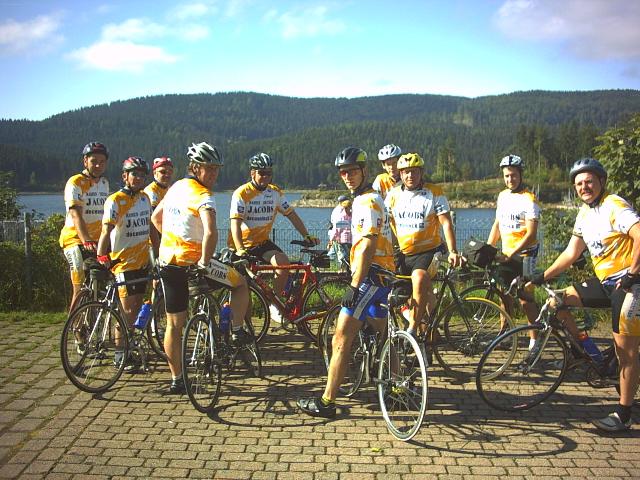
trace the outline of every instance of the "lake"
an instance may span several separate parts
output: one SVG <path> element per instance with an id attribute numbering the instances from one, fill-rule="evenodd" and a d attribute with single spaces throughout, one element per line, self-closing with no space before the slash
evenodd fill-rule
<path id="1" fill-rule="evenodd" d="M 455 215 L 458 246 L 471 234 L 484 240 L 487 236 L 495 217 L 495 209 L 455 209 Z M 19 194 L 17 198 L 21 211 L 34 212 L 40 217 L 47 217 L 54 213 L 65 214 L 63 195 L 59 194 Z M 328 227 L 331 212 L 332 208 L 319 208 L 297 207 L 296 211 L 302 219 L 309 230 L 323 240 L 327 237 L 324 232 Z M 221 192 L 215 194 L 219 213 L 229 211 L 232 192 Z M 278 214 L 274 228 L 291 231 L 292 227 L 287 219 Z M 218 229 L 228 229 L 229 219 L 224 215 L 218 215 Z M 286 194 L 288 201 L 293 202 L 300 199 L 301 193 L 291 192 Z"/>

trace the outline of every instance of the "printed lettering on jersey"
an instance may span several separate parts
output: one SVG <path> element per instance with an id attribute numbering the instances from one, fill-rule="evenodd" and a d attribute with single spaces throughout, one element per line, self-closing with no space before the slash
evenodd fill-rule
<path id="1" fill-rule="evenodd" d="M 527 234 L 527 229 L 526 222 L 532 220 L 538 220 L 540 216 L 540 208 L 534 194 L 526 188 L 515 193 L 507 189 L 503 190 L 498 196 L 496 208 L 496 213 L 502 245 L 502 252 L 507 255 L 513 253 L 521 239 Z M 537 242 L 529 246 L 531 248 L 536 246 Z"/>

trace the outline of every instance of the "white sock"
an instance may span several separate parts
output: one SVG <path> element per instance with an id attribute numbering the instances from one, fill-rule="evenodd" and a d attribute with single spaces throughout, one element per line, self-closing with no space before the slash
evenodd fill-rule
<path id="1" fill-rule="evenodd" d="M 534 346 L 536 342 L 536 339 L 530 339 L 529 346 L 529 350 L 531 350 Z"/>

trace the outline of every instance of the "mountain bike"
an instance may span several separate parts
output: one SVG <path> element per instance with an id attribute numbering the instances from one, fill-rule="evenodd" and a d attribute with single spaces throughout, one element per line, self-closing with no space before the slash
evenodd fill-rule
<path id="1" fill-rule="evenodd" d="M 145 372 L 149 370 L 147 359 L 149 344 L 146 333 L 136 328 L 130 330 L 124 320 L 125 316 L 118 295 L 118 287 L 136 284 L 153 279 L 153 276 L 134 280 L 117 282 L 110 271 L 102 267 L 102 272 L 91 275 L 92 279 L 106 282 L 106 289 L 103 298 L 97 301 L 86 301 L 75 308 L 70 314 L 63 328 L 60 344 L 60 351 L 63 368 L 70 381 L 79 389 L 91 393 L 101 393 L 109 389 L 120 377 L 124 370 L 127 359 L 140 366 Z M 122 351 L 122 360 L 118 362 L 115 357 L 115 351 Z"/>
<path id="2" fill-rule="evenodd" d="M 255 333 L 250 323 L 246 323 L 245 327 L 254 338 L 253 342 L 244 346 L 236 346 L 231 339 L 230 324 L 224 332 L 218 322 L 220 318 L 221 308 L 212 292 L 200 292 L 190 299 L 189 311 L 193 313 L 186 325 L 183 337 L 182 348 L 183 379 L 187 394 L 192 404 L 201 413 L 211 413 L 215 408 L 219 398 L 224 368 L 230 374 L 245 375 L 252 377 L 262 377 L 262 365 L 260 351 L 255 338 Z"/>
<path id="3" fill-rule="evenodd" d="M 589 385 L 595 388 L 614 387 L 618 388 L 618 365 L 613 345 L 602 351 L 604 362 L 596 362 L 570 333 L 556 314 L 563 304 L 562 290 L 553 290 L 547 285 L 543 285 L 547 298 L 534 325 L 523 325 L 508 331 L 496 338 L 483 355 L 477 367 L 476 382 L 478 392 L 483 400 L 493 408 L 506 411 L 517 411 L 530 409 L 549 398 L 562 383 L 574 357 L 586 365 L 585 379 Z M 532 329 L 538 333 L 535 347 L 529 352 L 529 333 Z M 580 325 L 580 328 L 588 330 L 592 325 Z"/>
<path id="4" fill-rule="evenodd" d="M 336 304 L 350 284 L 350 273 L 324 272 L 319 269 L 329 267 L 329 259 L 325 250 L 314 250 L 307 247 L 315 245 L 304 241 L 292 240 L 291 244 L 301 246 L 301 254 L 309 256 L 309 262 L 294 262 L 290 265 L 277 267 L 263 264 L 261 260 L 255 257 L 244 257 L 248 262 L 243 270 L 247 277 L 251 296 L 250 307 L 248 315 L 255 330 L 257 342 L 262 342 L 272 321 L 268 305 L 274 305 L 280 313 L 282 318 L 281 327 L 289 332 L 298 331 L 317 343 L 316 335 L 320 323 L 330 307 Z M 272 289 L 271 279 L 276 270 L 287 270 L 290 276 L 288 290 L 284 299 Z M 224 303 L 225 299 L 219 298 L 220 304 Z"/>
<path id="5" fill-rule="evenodd" d="M 352 344 L 348 368 L 339 392 L 346 396 L 352 396 L 357 392 L 362 384 L 372 382 L 376 385 L 378 401 L 389 432 L 400 440 L 407 441 L 415 436 L 423 422 L 427 406 L 428 383 L 427 368 L 422 350 L 416 339 L 401 329 L 401 321 L 398 307 L 406 302 L 407 298 L 403 289 L 404 282 L 397 283 L 395 275 L 391 272 L 384 271 L 385 283 L 391 286 L 387 301 L 387 326 L 382 336 L 365 322 L 357 333 Z M 329 310 L 320 327 L 321 331 L 318 335 L 324 339 L 321 348 L 327 369 L 331 358 L 331 341 L 341 308 L 338 304 Z"/>

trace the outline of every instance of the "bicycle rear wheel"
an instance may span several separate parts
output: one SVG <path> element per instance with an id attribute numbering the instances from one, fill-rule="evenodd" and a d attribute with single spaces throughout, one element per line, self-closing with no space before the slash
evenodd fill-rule
<path id="1" fill-rule="evenodd" d="M 483 400 L 493 408 L 506 411 L 516 411 L 530 409 L 548 398 L 560 385 L 566 372 L 567 358 L 567 350 L 564 342 L 555 331 L 543 331 L 542 327 L 524 325 L 505 333 L 496 339 L 482 357 L 476 370 L 476 383 L 478 392 Z M 528 348 L 531 329 L 537 331 L 540 349 L 535 348 L 530 352 Z"/>
<path id="2" fill-rule="evenodd" d="M 61 337 L 60 353 L 63 367 L 67 376 L 76 387 L 83 391 L 91 393 L 102 393 L 111 387 L 119 378 L 124 370 L 125 362 L 115 363 L 116 338 L 119 342 L 118 350 L 122 350 L 124 359 L 129 352 L 129 344 L 126 325 L 118 313 L 114 310 L 99 302 L 89 302 L 81 305 L 73 311 L 64 326 Z"/>
<path id="3" fill-rule="evenodd" d="M 308 319 L 298 324 L 300 332 L 312 340 L 318 345 L 319 341 L 317 333 L 323 318 L 331 307 L 337 304 L 342 297 L 345 291 L 349 286 L 349 281 L 340 276 L 324 277 L 320 277 L 317 284 L 308 289 L 303 300 L 302 311 L 302 316 L 312 314 Z"/>
<path id="4" fill-rule="evenodd" d="M 366 366 L 365 344 L 362 337 L 361 331 L 358 331 L 352 343 L 351 349 L 348 354 L 349 358 L 343 381 L 339 389 L 340 393 L 345 396 L 349 397 L 355 394 L 359 388 L 363 379 Z M 339 304 L 331 308 L 323 320 L 318 336 L 321 337 L 320 347 L 326 369 L 328 371 L 332 354 L 332 346 L 333 336 L 335 332 L 341 307 Z"/>
<path id="5" fill-rule="evenodd" d="M 434 329 L 433 352 L 436 358 L 447 374 L 457 378 L 466 380 L 473 377 L 479 357 L 500 333 L 513 328 L 513 322 L 508 314 L 496 304 L 483 298 L 467 298 L 458 303 L 454 303 L 448 306 L 441 315 Z"/>
<path id="6" fill-rule="evenodd" d="M 158 288 L 155 295 L 154 295 L 152 307 L 152 316 L 147 325 L 146 335 L 152 350 L 160 357 L 165 360 L 168 359 L 164 350 L 164 339 L 167 327 L 166 310 L 164 298 L 161 288 Z"/>
<path id="7" fill-rule="evenodd" d="M 378 397 L 383 416 L 390 433 L 399 440 L 407 441 L 415 436 L 423 422 L 427 406 L 428 387 L 427 374 L 424 358 L 416 340 L 410 335 L 403 331 L 397 331 L 391 338 L 386 341 L 381 351 L 377 382 Z"/>
<path id="8" fill-rule="evenodd" d="M 212 326 L 207 315 L 200 313 L 192 317 L 187 323 L 184 334 L 182 346 L 183 378 L 188 396 L 193 406 L 202 413 L 211 413 L 215 407 L 219 396 L 221 384 L 221 363 L 219 359 L 216 337 L 217 333 Z"/>

